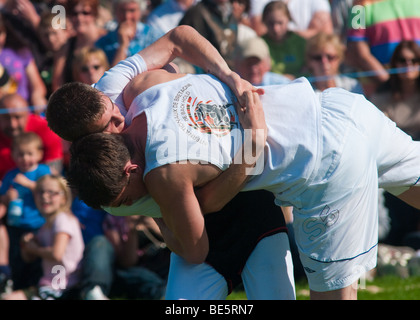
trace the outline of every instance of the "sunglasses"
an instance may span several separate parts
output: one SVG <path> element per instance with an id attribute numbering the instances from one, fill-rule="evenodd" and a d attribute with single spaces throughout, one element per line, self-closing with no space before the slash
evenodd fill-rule
<path id="1" fill-rule="evenodd" d="M 418 58 L 409 59 L 402 57 L 396 59 L 397 62 L 403 64 L 408 64 L 410 63 L 414 65 L 415 64 L 416 64 L 420 63 L 420 59 Z"/>
<path id="2" fill-rule="evenodd" d="M 94 65 L 90 67 L 88 66 L 82 66 L 81 69 L 82 72 L 89 72 L 89 71 L 92 67 L 95 71 L 100 70 L 98 69 L 102 67 L 99 65 Z"/>
<path id="3" fill-rule="evenodd" d="M 84 11 L 74 11 L 72 12 L 72 16 L 84 15 L 85 16 L 91 15 L 92 13 L 91 11 L 87 11 L 83 10 Z"/>
<path id="4" fill-rule="evenodd" d="M 326 57 L 329 62 L 330 62 L 334 61 L 338 59 L 338 56 L 336 55 L 324 54 L 320 54 L 318 55 L 313 55 L 312 54 L 311 59 L 318 62 L 322 62 L 323 58 Z"/>

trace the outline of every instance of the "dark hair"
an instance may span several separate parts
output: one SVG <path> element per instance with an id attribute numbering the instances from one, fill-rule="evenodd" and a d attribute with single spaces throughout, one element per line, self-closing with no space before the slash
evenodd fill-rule
<path id="1" fill-rule="evenodd" d="M 74 141 L 83 136 L 101 129 L 93 127 L 93 123 L 100 119 L 105 110 L 105 106 L 103 102 L 102 97 L 99 91 L 86 84 L 78 82 L 73 82 L 65 84 L 53 93 L 49 99 L 46 111 L 46 117 L 50 128 L 59 136 L 65 140 L 70 141 Z"/>
<path id="2" fill-rule="evenodd" d="M 401 52 L 404 49 L 408 49 L 415 54 L 416 59 L 420 59 L 420 47 L 415 41 L 409 40 L 402 40 L 395 49 L 392 56 L 390 60 L 390 68 L 396 68 L 398 59 L 400 58 Z M 394 73 L 390 75 L 389 85 L 392 92 L 394 96 L 397 100 L 401 91 L 401 82 L 398 75 Z M 419 90 L 420 88 L 420 78 L 419 76 L 417 83 Z"/>
<path id="3" fill-rule="evenodd" d="M 102 206 L 109 206 L 117 197 L 128 183 L 128 179 L 124 172 L 125 167 L 130 158 L 130 154 L 129 150 L 125 144 L 122 136 L 116 134 L 102 133 L 94 133 L 83 137 L 72 143 L 70 150 L 71 156 L 69 168 L 67 175 L 70 187 L 76 189 L 80 198 L 88 205 L 94 208 L 99 208 Z"/>
<path id="4" fill-rule="evenodd" d="M 289 10 L 287 4 L 281 1 L 271 1 L 264 7 L 262 15 L 262 20 L 265 24 L 266 23 L 268 16 L 272 11 L 279 10 L 284 12 L 291 22 L 292 20 L 292 18 Z"/>

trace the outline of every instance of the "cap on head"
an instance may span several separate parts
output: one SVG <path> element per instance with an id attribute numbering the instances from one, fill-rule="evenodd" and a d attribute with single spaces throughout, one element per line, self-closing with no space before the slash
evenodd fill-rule
<path id="1" fill-rule="evenodd" d="M 262 38 L 258 37 L 254 37 L 240 42 L 238 45 L 237 51 L 238 57 L 240 60 L 252 57 L 256 57 L 260 59 L 261 60 L 267 59 L 270 55 L 269 49 L 267 44 L 266 43 Z"/>

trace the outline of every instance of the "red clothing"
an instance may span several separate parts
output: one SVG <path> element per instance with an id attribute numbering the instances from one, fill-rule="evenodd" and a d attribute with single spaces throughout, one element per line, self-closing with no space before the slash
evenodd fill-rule
<path id="1" fill-rule="evenodd" d="M 44 157 L 42 162 L 46 162 L 63 159 L 63 151 L 61 138 L 51 131 L 45 119 L 37 115 L 29 114 L 28 121 L 25 130 L 37 133 L 42 139 L 44 146 Z M 16 166 L 11 157 L 11 139 L 0 132 L 0 180 L 4 178 L 5 173 Z"/>

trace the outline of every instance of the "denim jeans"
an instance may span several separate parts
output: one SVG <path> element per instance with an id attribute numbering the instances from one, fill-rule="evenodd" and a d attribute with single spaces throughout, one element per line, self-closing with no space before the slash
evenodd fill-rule
<path id="1" fill-rule="evenodd" d="M 82 274 L 80 286 L 82 296 L 89 290 L 98 285 L 100 286 L 104 294 L 108 295 L 110 292 L 113 280 L 115 257 L 114 248 L 104 235 L 99 235 L 92 238 L 86 245 L 82 265 Z"/>

